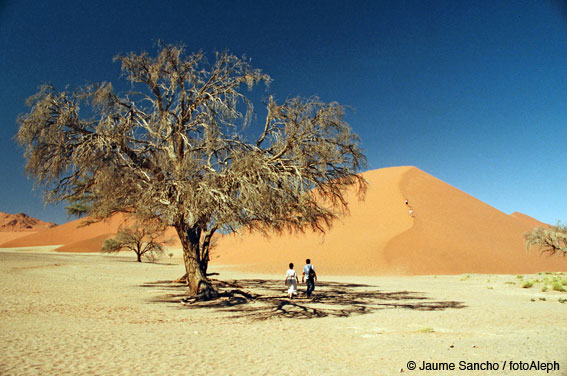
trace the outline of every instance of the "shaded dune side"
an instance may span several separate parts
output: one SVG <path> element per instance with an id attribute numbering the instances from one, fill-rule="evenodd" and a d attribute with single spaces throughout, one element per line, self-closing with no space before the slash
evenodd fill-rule
<path id="1" fill-rule="evenodd" d="M 369 182 L 365 201 L 359 201 L 354 191 L 349 191 L 346 196 L 349 206 L 349 215 L 339 218 L 324 236 L 307 230 L 305 234 L 274 234 L 268 238 L 258 233 L 226 236 L 220 237 L 212 254 L 212 263 L 239 265 L 238 269 L 257 272 L 284 273 L 289 262 L 293 262 L 299 272 L 306 258 L 310 258 L 318 270 L 327 274 L 357 274 L 368 275 L 388 272 L 392 266 L 385 260 L 381 251 L 392 238 L 412 227 L 412 221 L 408 214 L 399 186 L 403 175 L 412 167 L 394 167 L 364 172 L 362 176 Z"/>
<path id="2" fill-rule="evenodd" d="M 401 185 L 401 189 L 415 213 L 414 224 L 410 229 L 392 239 L 384 249 L 384 256 L 391 265 L 395 266 L 391 271 L 396 274 L 449 274 L 472 273 L 532 273 L 542 271 L 567 271 L 567 259 L 562 257 L 541 255 L 536 251 L 527 252 L 524 245 L 523 233 L 532 229 L 539 221 L 524 215 L 509 216 L 465 193 L 418 169 L 414 168 L 406 172 Z"/>
<path id="3" fill-rule="evenodd" d="M 85 239 L 69 242 L 60 247 L 55 250 L 58 252 L 64 252 L 85 253 L 89 253 L 100 252 L 103 244 L 106 239 L 113 237 L 117 234 L 115 233 L 106 233 Z"/>

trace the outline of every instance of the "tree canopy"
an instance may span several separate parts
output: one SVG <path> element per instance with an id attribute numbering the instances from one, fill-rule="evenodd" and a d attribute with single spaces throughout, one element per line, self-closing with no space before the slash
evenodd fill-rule
<path id="1" fill-rule="evenodd" d="M 183 246 L 190 290 L 196 294 L 204 288 L 210 288 L 206 276 L 210 240 L 217 230 L 233 231 L 244 227 L 253 230 L 301 230 L 307 226 L 322 232 L 348 204 L 344 198 L 344 191 L 354 185 L 363 193 L 366 181 L 356 173 L 366 164 L 357 137 L 346 122 L 344 107 L 335 102 L 326 103 L 318 98 L 291 98 L 279 103 L 271 95 L 264 101 L 266 117 L 252 138 L 250 125 L 257 116 L 252 102 L 244 93 L 260 83 L 269 84 L 271 78 L 247 60 L 225 52 L 216 54 L 214 62 L 208 63 L 204 52 L 188 53 L 181 46 L 170 45 L 160 48 L 155 57 L 147 53 L 120 55 L 114 59 L 121 63 L 124 77 L 130 81 L 131 91 L 118 95 L 108 81 L 61 92 L 51 85 L 44 85 L 28 100 L 29 112 L 20 116 L 16 140 L 25 147 L 26 170 L 46 192 L 46 202 L 69 201 L 74 212 L 103 218 L 118 212 L 130 212 L 144 220 L 158 220 L 165 225 L 175 227 Z"/>
<path id="2" fill-rule="evenodd" d="M 119 252 L 125 250 L 135 252 L 138 262 L 142 262 L 142 256 L 151 261 L 156 261 L 164 252 L 163 244 L 167 243 L 167 240 L 160 240 L 164 233 L 163 229 L 159 226 L 154 224 L 142 224 L 138 223 L 131 226 L 122 226 L 114 238 L 110 238 L 105 240 L 101 248 L 101 252 L 112 253 Z"/>

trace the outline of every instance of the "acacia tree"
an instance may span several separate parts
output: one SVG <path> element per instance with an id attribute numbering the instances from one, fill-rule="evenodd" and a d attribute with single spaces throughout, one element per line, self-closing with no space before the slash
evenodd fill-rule
<path id="1" fill-rule="evenodd" d="M 530 232 L 524 233 L 525 244 L 528 249 L 534 246 L 538 246 L 541 252 L 541 253 L 548 252 L 552 255 L 556 253 L 566 256 L 567 254 L 567 226 L 565 225 L 558 224 L 547 228 L 537 228 Z"/>
<path id="2" fill-rule="evenodd" d="M 132 226 L 119 229 L 115 237 L 104 240 L 101 250 L 102 252 L 111 253 L 119 252 L 125 250 L 133 251 L 137 256 L 137 261 L 142 263 L 142 256 L 153 261 L 165 252 L 158 238 L 164 233 L 154 226 L 136 224 Z"/>
<path id="3" fill-rule="evenodd" d="M 181 46 L 164 46 L 154 55 L 132 53 L 114 58 L 121 63 L 123 74 L 131 83 L 132 91 L 117 95 L 110 83 L 105 82 L 69 91 L 59 91 L 49 84 L 41 86 L 38 93 L 28 99 L 29 112 L 20 116 L 16 140 L 25 147 L 26 171 L 44 188 L 46 202 L 80 202 L 79 207 L 89 215 L 104 218 L 116 212 L 130 212 L 145 220 L 159 220 L 163 225 L 175 227 L 182 245 L 190 294 L 211 297 L 216 293 L 206 275 L 212 236 L 219 230 L 234 231 L 241 229 L 268 231 L 301 230 L 307 226 L 322 232 L 346 207 L 345 190 L 354 184 L 363 193 L 366 182 L 357 173 L 365 163 L 358 139 L 344 119 L 344 108 L 336 102 L 325 103 L 317 98 L 290 98 L 279 105 L 271 96 L 264 102 L 266 117 L 253 137 L 250 125 L 255 115 L 252 103 L 244 93 L 259 83 L 269 84 L 271 78 L 244 59 L 228 53 L 217 53 L 215 61 L 209 65 L 202 52 L 187 54 Z"/>

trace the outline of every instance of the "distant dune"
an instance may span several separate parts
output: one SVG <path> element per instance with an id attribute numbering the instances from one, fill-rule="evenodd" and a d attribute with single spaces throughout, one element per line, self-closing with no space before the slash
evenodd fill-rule
<path id="1" fill-rule="evenodd" d="M 482 273 L 531 273 L 541 271 L 567 271 L 567 258 L 543 255 L 536 251 L 526 252 L 522 235 L 531 229 L 547 225 L 522 213 L 506 214 L 414 167 L 393 167 L 362 173 L 370 184 L 365 200 L 360 202 L 353 192 L 347 193 L 350 215 L 340 218 L 326 234 L 315 234 L 309 231 L 303 234 L 273 234 L 269 239 L 260 234 L 218 235 L 215 246 L 212 250 L 212 263 L 234 265 L 241 270 L 256 272 L 277 273 L 285 271 L 289 262 L 294 262 L 299 269 L 309 256 L 321 274 L 366 275 L 404 275 Z M 99 252 L 105 238 L 114 236 L 119 226 L 124 223 L 124 216 L 117 216 L 82 228 L 83 219 L 17 238 L 0 239 L 2 248 L 59 245 L 58 252 Z M 175 239 L 173 247 L 180 246 L 174 230 L 169 228 L 166 236 Z"/>
<path id="2" fill-rule="evenodd" d="M 0 232 L 34 232 L 39 231 L 57 226 L 55 223 L 50 223 L 44 222 L 38 219 L 31 217 L 24 213 L 12 214 L 0 212 Z"/>
<path id="3" fill-rule="evenodd" d="M 103 221 L 91 224 L 88 226 L 83 226 L 86 219 L 78 219 L 59 226 L 2 243 L 0 247 L 5 248 L 56 245 L 60 245 L 63 247 L 57 248 L 58 251 L 85 252 L 99 252 L 104 239 L 115 235 L 118 228 L 125 220 L 123 215 L 116 215 L 111 218 Z"/>
<path id="4" fill-rule="evenodd" d="M 213 253 L 213 261 L 220 264 L 236 264 L 241 269 L 257 272 L 284 272 L 289 262 L 293 262 L 300 268 L 308 256 L 322 274 L 397 275 L 483 273 L 526 273 L 542 271 L 567 271 L 567 258 L 540 256 L 537 251 L 527 252 L 524 246 L 523 233 L 543 223 L 522 214 L 507 215 L 465 193 L 414 167 L 394 167 L 362 173 L 369 183 L 366 200 L 360 203 L 353 194 L 348 195 L 350 215 L 338 222 L 323 236 L 309 232 L 305 234 L 281 236 L 274 235 L 268 239 L 259 234 L 246 234 L 238 236 L 226 236 L 220 239 Z M 411 208 L 414 218 L 408 213 Z"/>

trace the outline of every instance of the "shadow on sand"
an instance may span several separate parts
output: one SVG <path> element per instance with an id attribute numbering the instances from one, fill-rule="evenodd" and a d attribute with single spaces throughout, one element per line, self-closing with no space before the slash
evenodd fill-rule
<path id="1" fill-rule="evenodd" d="M 405 309 L 423 311 L 438 311 L 448 309 L 459 309 L 467 307 L 462 302 L 454 301 L 436 301 L 428 297 L 423 293 L 406 291 L 390 292 L 382 292 L 375 286 L 369 285 L 332 282 L 322 282 L 318 284 L 313 295 L 309 298 L 301 290 L 298 297 L 289 300 L 286 295 L 286 288 L 281 280 L 242 279 L 237 281 L 225 281 L 213 280 L 221 295 L 218 299 L 184 304 L 183 302 L 186 297 L 186 285 L 169 281 L 160 281 L 143 284 L 142 287 L 150 287 L 161 291 L 149 302 L 174 304 L 181 309 L 207 309 L 224 312 L 235 318 L 247 318 L 255 320 L 264 320 L 277 317 L 297 318 L 304 319 L 332 316 L 337 317 L 348 317 L 352 315 L 366 314 L 385 309 Z"/>

